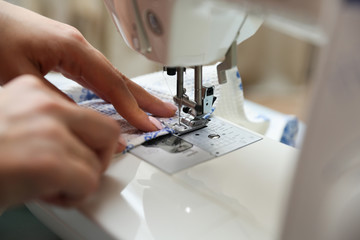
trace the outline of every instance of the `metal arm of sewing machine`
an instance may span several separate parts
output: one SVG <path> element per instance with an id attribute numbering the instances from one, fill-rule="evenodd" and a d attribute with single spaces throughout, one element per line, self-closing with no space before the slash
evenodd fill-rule
<path id="1" fill-rule="evenodd" d="M 192 131 L 204 127 L 208 122 L 207 116 L 212 112 L 213 105 L 217 98 L 214 94 L 215 90 L 215 86 L 204 86 L 203 83 L 202 66 L 194 66 L 194 100 L 191 100 L 186 93 L 186 89 L 184 87 L 184 74 L 187 68 L 183 67 L 170 68 L 172 67 L 164 67 L 168 75 L 177 75 L 177 94 L 173 98 L 174 102 L 179 106 L 179 124 L 182 124 L 185 128 L 177 131 L 180 134 Z M 236 41 L 234 41 L 227 53 L 223 62 L 219 64 L 217 68 L 218 72 L 218 79 L 220 84 L 223 84 L 227 82 L 226 71 L 237 65 L 236 50 Z M 187 115 L 181 117 L 181 112 L 183 112 Z"/>
<path id="2" fill-rule="evenodd" d="M 214 86 L 203 86 L 202 79 L 202 66 L 194 66 L 194 100 L 191 100 L 186 93 L 186 89 L 184 87 L 184 74 L 186 70 L 185 67 L 166 68 L 168 75 L 177 75 L 177 94 L 173 98 L 174 102 L 178 105 L 179 109 L 179 124 L 183 124 L 189 128 L 199 128 L 205 126 L 207 122 L 207 120 L 203 118 L 207 114 L 211 113 L 213 104 L 217 98 L 214 95 Z M 187 115 L 181 117 L 181 112 L 183 112 Z"/>

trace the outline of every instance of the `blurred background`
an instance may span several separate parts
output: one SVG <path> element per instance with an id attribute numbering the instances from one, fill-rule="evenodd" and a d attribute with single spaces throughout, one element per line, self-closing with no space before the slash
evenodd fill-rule
<path id="1" fill-rule="evenodd" d="M 273 23 L 265 23 L 253 37 L 246 41 L 238 47 L 238 66 L 243 80 L 245 97 L 250 100 L 287 114 L 294 114 L 302 120 L 305 120 L 304 106 L 307 102 L 309 89 L 311 85 L 312 65 L 316 57 L 320 41 L 297 35 L 296 37 L 279 30 Z M 88 41 L 103 53 L 118 69 L 129 77 L 133 77 L 162 69 L 162 67 L 147 60 L 127 47 L 113 24 L 102 0 L 7 0 L 13 3 L 24 7 L 56 20 L 69 24 L 79 29 Z"/>

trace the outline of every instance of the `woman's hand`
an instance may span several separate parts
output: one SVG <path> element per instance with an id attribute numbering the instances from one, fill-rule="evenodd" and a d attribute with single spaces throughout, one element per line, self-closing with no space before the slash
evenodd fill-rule
<path id="1" fill-rule="evenodd" d="M 99 183 L 101 175 L 108 165 L 118 145 L 118 140 L 120 129 L 116 121 L 91 110 L 82 108 L 66 100 L 55 92 L 46 87 L 41 80 L 33 76 L 25 75 L 11 81 L 0 90 L 0 206 L 7 206 L 12 205 L 35 198 L 39 198 L 52 203 L 64 206 L 72 206 L 77 204 L 96 189 Z"/>
<path id="2" fill-rule="evenodd" d="M 4 84 L 16 77 L 25 74 L 32 74 L 43 80 L 46 85 L 55 88 L 43 77 L 51 70 L 60 72 L 67 77 L 74 80 L 93 91 L 101 97 L 114 105 L 119 114 L 123 116 L 131 124 L 140 130 L 153 131 L 158 129 L 156 120 L 148 117 L 144 111 L 163 117 L 172 117 L 176 111 L 176 106 L 170 103 L 166 103 L 148 93 L 143 89 L 123 75 L 97 50 L 86 41 L 79 31 L 68 25 L 52 20 L 20 7 L 1 1 L 0 2 L 0 83 Z"/>

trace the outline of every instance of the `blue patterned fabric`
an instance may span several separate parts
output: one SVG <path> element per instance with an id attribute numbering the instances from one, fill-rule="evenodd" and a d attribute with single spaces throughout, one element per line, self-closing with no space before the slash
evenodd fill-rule
<path id="1" fill-rule="evenodd" d="M 142 143 L 151 139 L 167 134 L 172 133 L 173 129 L 165 128 L 159 131 L 148 133 L 142 132 L 133 127 L 124 119 L 120 116 L 112 105 L 99 98 L 98 96 L 91 91 L 76 84 L 72 85 L 59 86 L 65 93 L 81 106 L 92 109 L 103 114 L 111 117 L 118 121 L 122 130 L 122 138 L 126 139 L 127 145 L 126 152 Z M 298 145 L 297 136 L 299 129 L 299 122 L 296 117 L 286 115 L 274 117 L 274 122 L 268 114 L 272 115 L 269 110 L 265 115 L 261 112 L 254 112 L 254 114 L 250 114 L 251 119 L 257 121 L 265 119 L 275 124 L 270 124 L 272 129 L 276 129 L 263 134 L 269 137 L 291 146 L 295 146 Z M 134 80 L 148 91 L 154 95 L 165 101 L 171 101 L 175 91 L 168 85 L 172 80 L 166 82 L 165 78 L 168 78 L 162 72 L 158 72 L 138 77 Z M 220 95 L 217 79 L 216 65 L 213 66 L 208 66 L 204 68 L 204 85 L 215 85 L 215 95 Z M 184 86 L 187 90 L 187 94 L 192 97 L 193 93 L 193 75 L 189 73 L 185 77 Z M 241 82 L 237 89 L 242 92 L 243 88 Z M 237 70 L 235 73 L 237 78 L 240 78 L 240 74 Z M 161 121 L 173 121 L 169 119 L 158 119 Z M 212 113 L 211 113 L 205 117 L 210 117 Z M 58 83 L 64 82 L 60 79 Z M 278 121 L 280 117 L 282 121 Z M 177 81 L 174 78 L 174 83 Z M 212 109 L 214 112 L 215 108 Z"/>
<path id="2" fill-rule="evenodd" d="M 167 127 L 157 131 L 151 132 L 143 132 L 137 129 L 131 125 L 120 115 L 117 112 L 112 104 L 108 103 L 101 99 L 97 98 L 92 98 L 94 99 L 77 102 L 80 106 L 91 109 L 108 116 L 116 120 L 119 124 L 121 128 L 122 132 L 121 136 L 126 142 L 126 148 L 124 152 L 125 153 L 146 141 L 148 141 L 157 137 L 165 135 L 173 132 L 173 130 Z M 86 95 L 89 96 L 93 97 L 90 95 Z M 86 94 L 88 93 L 83 92 Z"/>
<path id="3" fill-rule="evenodd" d="M 295 147 L 296 145 L 295 139 L 298 133 L 299 129 L 299 123 L 297 118 L 295 117 L 291 117 L 287 122 L 284 128 L 284 130 L 281 138 L 280 141 L 281 142 L 290 146 L 291 146 Z"/>

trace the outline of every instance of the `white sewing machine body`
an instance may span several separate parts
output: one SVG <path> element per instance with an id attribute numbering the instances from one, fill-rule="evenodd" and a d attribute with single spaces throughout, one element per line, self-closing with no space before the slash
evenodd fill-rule
<path id="1" fill-rule="evenodd" d="M 40 203 L 33 203 L 28 205 L 32 212 L 60 236 L 65 239 L 204 239 L 278 239 L 284 209 L 297 153 L 296 149 L 266 138 L 262 140 L 233 152 L 187 169 L 177 173 L 169 175 L 129 153 L 125 155 L 118 155 L 106 173 L 98 192 L 84 204 L 75 210 L 63 209 Z"/>
<path id="2" fill-rule="evenodd" d="M 183 110 L 184 105 L 186 109 L 185 112 L 193 116 L 180 118 L 181 125 L 186 127 L 185 132 L 205 126 L 208 122 L 202 118 L 211 112 L 211 108 L 215 100 L 213 94 L 214 90 L 212 86 L 203 86 L 202 79 L 202 66 L 226 57 L 227 64 L 218 65 L 219 83 L 225 83 L 227 79 L 225 71 L 236 67 L 236 45 L 254 34 L 262 23 L 262 18 L 252 16 L 243 8 L 234 8 L 233 4 L 222 1 L 195 1 L 191 0 L 171 1 L 150 1 L 146 0 L 140 1 L 123 1 L 105 0 L 106 5 L 118 30 L 119 30 L 128 46 L 142 54 L 149 59 L 160 63 L 168 68 L 167 74 L 177 74 L 177 93 L 173 100 L 179 107 L 179 115 Z M 195 67 L 194 82 L 195 86 L 194 97 L 188 96 L 183 86 L 183 79 L 185 67 Z"/>
<path id="3" fill-rule="evenodd" d="M 242 23 L 244 22 L 246 15 L 245 11 L 241 13 L 237 8 L 230 9 L 220 1 L 195 1 L 191 0 L 171 1 L 156 1 L 152 0 L 130 1 L 123 1 L 105 0 L 107 6 L 117 27 L 128 45 L 135 50 L 139 52 L 149 59 L 167 66 L 177 67 L 181 66 L 185 67 L 208 64 L 224 57 L 229 47 L 236 37 Z"/>
<path id="4" fill-rule="evenodd" d="M 288 12 L 302 12 L 305 16 L 309 7 L 317 6 L 318 1 L 306 1 L 286 3 L 278 0 L 271 0 L 267 1 L 257 0 L 250 1 L 244 0 L 134 0 L 120 1 L 116 0 L 104 0 L 114 23 L 129 47 L 142 54 L 147 58 L 159 63 L 168 68 L 167 74 L 177 74 L 177 91 L 173 101 L 179 106 L 179 114 L 183 112 L 188 113 L 193 116 L 189 118 L 180 117 L 181 124 L 189 129 L 205 126 L 206 122 L 201 118 L 210 113 L 211 107 L 215 100 L 211 86 L 203 86 L 202 66 L 222 60 L 222 64 L 218 65 L 218 77 L 220 85 L 230 81 L 227 72 L 237 70 L 236 46 L 253 35 L 261 25 L 265 16 L 281 6 Z M 186 89 L 183 88 L 183 77 L 186 67 L 195 67 L 194 81 L 195 89 L 193 97 L 186 94 Z M 292 17 L 299 14 L 288 14 Z M 278 16 L 283 11 L 277 11 Z"/>
<path id="5" fill-rule="evenodd" d="M 261 25 L 265 16 L 264 8 L 268 13 L 275 9 L 279 11 L 279 6 L 286 10 L 290 17 L 298 16 L 291 13 L 308 13 L 306 7 L 311 9 L 317 6 L 318 1 L 303 0 L 299 3 L 275 0 L 179 0 L 104 0 L 114 23 L 129 47 L 142 54 L 149 59 L 165 66 L 176 67 L 189 67 L 209 64 L 222 59 L 234 41 L 239 44 L 253 35 Z M 276 14 L 283 12 L 277 11 Z"/>

